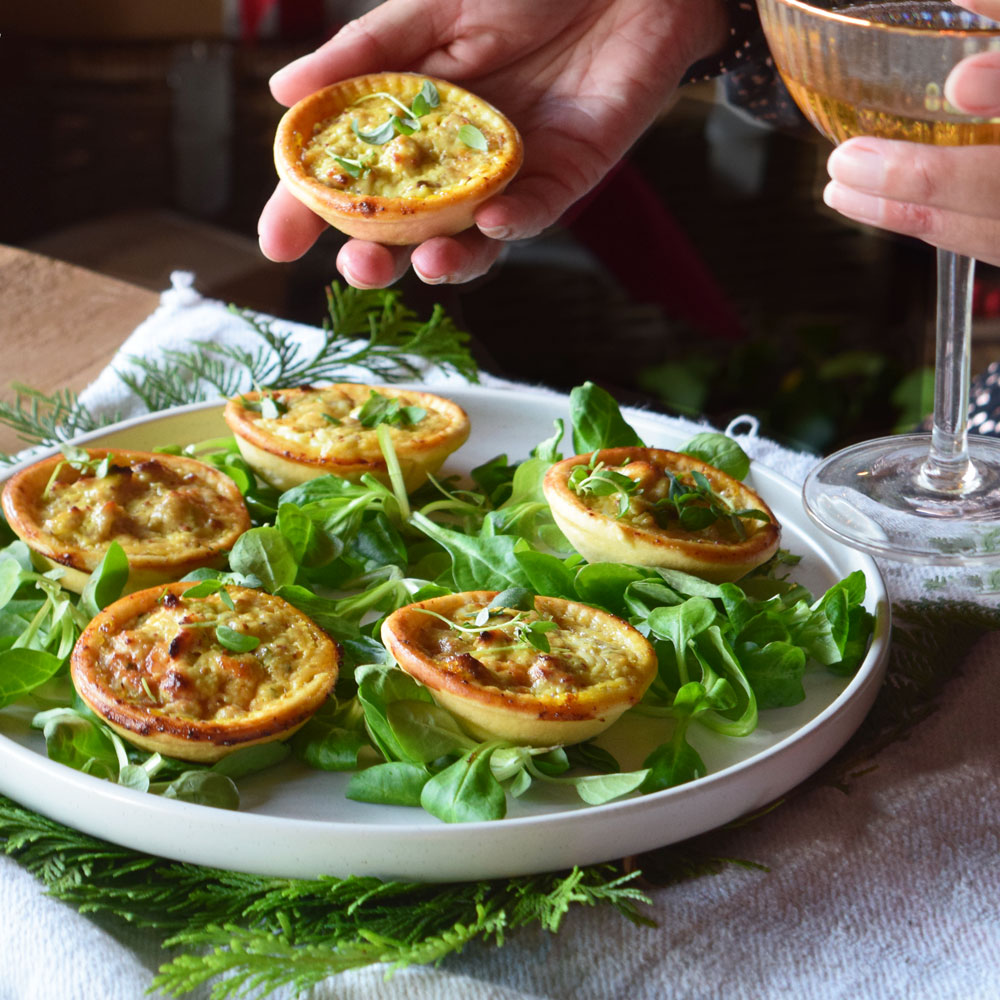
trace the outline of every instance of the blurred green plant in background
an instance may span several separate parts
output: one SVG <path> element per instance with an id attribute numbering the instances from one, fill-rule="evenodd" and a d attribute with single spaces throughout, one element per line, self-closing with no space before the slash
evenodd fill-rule
<path id="1" fill-rule="evenodd" d="M 760 433 L 788 446 L 821 454 L 866 438 L 911 430 L 919 425 L 933 406 L 933 368 L 922 367 L 906 370 L 891 351 L 855 346 L 840 323 L 825 321 L 798 321 L 766 336 L 754 335 L 737 345 L 701 344 L 666 362 L 642 369 L 637 375 L 638 386 L 671 410 L 690 417 L 706 417 L 720 427 L 739 414 L 753 414 L 760 422 Z"/>

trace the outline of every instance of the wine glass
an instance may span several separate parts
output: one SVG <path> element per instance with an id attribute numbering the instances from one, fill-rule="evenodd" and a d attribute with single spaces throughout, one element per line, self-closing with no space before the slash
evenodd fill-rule
<path id="1" fill-rule="evenodd" d="M 897 435 L 855 444 L 826 458 L 806 479 L 803 494 L 807 512 L 818 525 L 840 540 L 878 556 L 927 565 L 972 565 L 1000 559 L 1000 439 L 968 434 L 973 259 L 939 249 L 936 360 L 933 423 L 931 432 Z M 777 68 L 796 103 L 820 132 L 836 143 L 860 134 L 946 145 L 1000 143 L 1000 119 L 978 119 L 958 111 L 944 97 L 944 84 L 950 70 L 966 55 L 1000 47 L 1000 24 L 941 0 L 868 0 L 757 0 L 764 30 Z"/>

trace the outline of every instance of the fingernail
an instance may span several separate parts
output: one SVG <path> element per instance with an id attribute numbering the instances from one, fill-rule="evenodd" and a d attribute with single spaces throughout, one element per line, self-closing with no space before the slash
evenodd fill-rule
<path id="1" fill-rule="evenodd" d="M 865 194 L 835 181 L 831 181 L 825 188 L 823 192 L 823 199 L 826 205 L 844 215 L 857 221 L 867 223 L 878 224 L 882 199 L 872 195 Z"/>
<path id="2" fill-rule="evenodd" d="M 834 180 L 850 187 L 872 190 L 881 190 L 885 172 L 884 159 L 880 152 L 860 142 L 852 142 L 836 148 L 830 156 L 828 162 L 828 171 Z"/>
<path id="3" fill-rule="evenodd" d="M 273 260 L 268 251 L 265 245 L 265 242 L 261 234 L 258 234 L 258 243 L 259 249 L 262 255 L 269 260 Z"/>
<path id="4" fill-rule="evenodd" d="M 422 282 L 429 285 L 437 285 L 446 283 L 449 279 L 448 275 L 429 276 L 422 273 L 416 265 L 412 265 L 415 273 Z"/>
<path id="5" fill-rule="evenodd" d="M 379 286 L 362 281 L 356 278 L 349 269 L 338 263 L 338 268 L 341 274 L 348 284 L 355 288 L 362 290 L 370 290 Z"/>
<path id="6" fill-rule="evenodd" d="M 500 241 L 511 239 L 512 235 L 510 228 L 506 226 L 485 226 L 479 225 L 478 227 L 481 233 L 488 238 Z"/>
<path id="7" fill-rule="evenodd" d="M 946 82 L 945 96 L 948 101 L 960 109 L 975 115 L 988 116 L 1000 114 L 1000 66 L 994 63 L 968 62 L 960 67 L 960 70 L 952 74 Z"/>

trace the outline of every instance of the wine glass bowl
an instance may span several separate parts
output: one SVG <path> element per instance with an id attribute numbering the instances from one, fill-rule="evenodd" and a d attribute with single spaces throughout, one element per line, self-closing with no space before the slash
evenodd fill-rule
<path id="1" fill-rule="evenodd" d="M 854 445 L 825 459 L 807 478 L 803 492 L 806 511 L 824 529 L 846 543 L 887 558 L 936 565 L 1000 561 L 1000 439 L 968 434 L 971 339 L 971 297 L 974 260 L 938 249 L 937 344 L 932 432 L 890 436 Z M 835 143 L 863 135 L 948 146 L 1000 144 L 1000 120 L 971 116 L 952 106 L 945 96 L 945 82 L 952 69 L 968 55 L 1000 48 L 1000 24 L 942 0 L 757 0 L 762 24 L 776 67 L 797 105 L 820 133 Z"/>
<path id="2" fill-rule="evenodd" d="M 1000 24 L 941 0 L 887 0 L 851 3 L 844 0 L 759 0 L 760 14 L 772 56 L 794 100 L 816 129 L 837 144 L 857 134 L 943 145 L 1000 143 L 1000 120 L 974 118 L 953 107 L 944 96 L 944 83 L 951 69 L 965 56 L 992 48 L 1000 50 Z"/>

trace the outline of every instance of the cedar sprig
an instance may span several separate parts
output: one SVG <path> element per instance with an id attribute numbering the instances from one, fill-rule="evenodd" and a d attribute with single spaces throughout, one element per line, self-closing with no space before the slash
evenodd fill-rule
<path id="1" fill-rule="evenodd" d="M 13 402 L 0 400 L 0 424 L 7 426 L 28 446 L 44 444 L 57 444 L 79 434 L 95 430 L 107 423 L 120 419 L 120 413 L 109 414 L 106 418 L 96 415 L 80 404 L 76 394 L 68 390 L 59 390 L 51 395 L 18 383 L 11 385 L 15 395 Z M 17 461 L 15 456 L 0 452 L 0 464 L 12 464 Z"/>
<path id="2" fill-rule="evenodd" d="M 418 379 L 427 364 L 478 383 L 478 369 L 469 349 L 470 335 L 458 329 L 442 307 L 435 305 L 429 318 L 423 320 L 403 303 L 399 290 L 362 290 L 334 283 L 325 289 L 327 308 L 318 345 L 310 351 L 275 329 L 272 322 L 231 305 L 230 310 L 243 319 L 257 342 L 234 345 L 197 341 L 182 349 L 165 349 L 155 358 L 131 357 L 115 374 L 150 412 L 219 397 L 230 397 L 253 386 L 285 387 L 317 382 L 358 380 L 359 372 L 364 378 L 387 383 Z M 77 394 L 64 389 L 50 395 L 22 385 L 15 385 L 15 402 L 0 401 L 0 424 L 12 428 L 27 445 L 50 446 L 120 420 L 120 413 L 96 414 L 81 404 Z M 0 464 L 12 464 L 16 457 L 0 453 Z"/>
<path id="3" fill-rule="evenodd" d="M 261 342 L 255 347 L 195 341 L 187 350 L 166 350 L 157 358 L 129 358 L 132 370 L 118 370 L 119 378 L 153 411 L 216 395 L 231 396 L 250 387 L 285 387 L 330 381 L 357 381 L 359 377 L 387 383 L 418 379 L 426 364 L 459 374 L 471 382 L 478 382 L 478 369 L 468 349 L 469 335 L 456 327 L 440 305 L 435 305 L 428 320 L 418 320 L 416 313 L 403 304 L 399 290 L 361 290 L 333 283 L 326 288 L 327 314 L 323 321 L 321 342 L 310 351 L 274 329 L 274 323 L 251 312 L 230 306 Z"/>

